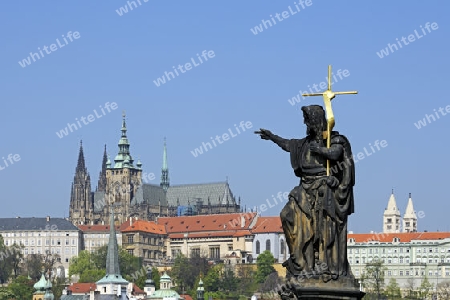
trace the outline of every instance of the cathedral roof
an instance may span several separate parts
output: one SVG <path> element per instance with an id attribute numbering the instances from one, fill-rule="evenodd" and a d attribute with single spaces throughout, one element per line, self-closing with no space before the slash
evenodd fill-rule
<path id="1" fill-rule="evenodd" d="M 198 200 L 202 201 L 203 205 L 207 205 L 209 200 L 212 205 L 219 205 L 217 204 L 227 205 L 227 199 L 230 205 L 236 205 L 235 199 L 230 189 L 228 182 L 218 182 L 216 183 L 193 184 L 175 185 L 170 186 L 167 191 L 167 200 L 170 206 L 177 206 L 177 203 L 182 206 L 195 205 Z"/>
<path id="2" fill-rule="evenodd" d="M 34 218 L 36 217 L 26 218 L 19 217 L 15 218 L 0 218 L 0 231 L 17 231 L 21 230 L 28 231 L 52 230 L 65 231 L 78 231 L 78 228 L 69 221 L 65 219 L 61 218 Z"/>
<path id="3" fill-rule="evenodd" d="M 152 184 L 144 184 L 137 188 L 135 197 L 131 200 L 131 205 L 146 203 L 150 205 L 159 205 L 160 202 L 162 206 L 167 206 L 166 194 L 164 190 L 161 186 Z"/>

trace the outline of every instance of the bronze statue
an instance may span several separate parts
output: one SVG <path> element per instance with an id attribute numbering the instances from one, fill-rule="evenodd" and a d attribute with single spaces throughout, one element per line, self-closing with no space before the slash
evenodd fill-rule
<path id="1" fill-rule="evenodd" d="M 333 129 L 335 122 L 331 104 L 336 95 L 349 94 L 357 94 L 357 91 L 341 92 L 331 92 L 331 66 L 328 66 L 328 89 L 322 93 L 306 94 L 302 96 L 323 96 L 325 109 L 319 105 L 302 106 L 304 121 L 307 128 L 306 137 L 299 139 L 284 139 L 265 129 L 256 132 L 262 139 L 271 140 L 284 150 L 290 153 L 291 165 L 296 176 L 300 178 L 300 183 L 290 192 L 288 202 L 280 213 L 282 224 L 290 254 L 289 259 L 282 264 L 287 270 L 286 284 L 279 292 L 282 300 L 309 299 L 362 299 L 365 293 L 359 290 L 358 283 L 352 274 L 347 258 L 347 217 L 354 212 L 353 187 L 355 183 L 355 168 L 350 143 L 346 137 Z"/>
<path id="2" fill-rule="evenodd" d="M 302 139 L 284 139 L 265 129 L 256 132 L 262 139 L 271 140 L 284 150 L 290 152 L 291 164 L 296 176 L 301 178 L 300 184 L 290 192 L 288 202 L 281 212 L 280 216 L 290 253 L 290 258 L 283 264 L 287 269 L 290 276 L 324 275 L 324 280 L 336 279 L 340 276 L 346 276 L 350 271 L 346 254 L 347 218 L 354 210 L 353 202 L 354 168 L 350 144 L 346 137 L 334 131 L 331 134 L 331 148 L 324 147 L 327 124 L 323 108 L 318 105 L 302 107 L 305 123 L 307 127 L 307 136 Z M 327 160 L 330 161 L 331 174 L 327 176 Z"/>

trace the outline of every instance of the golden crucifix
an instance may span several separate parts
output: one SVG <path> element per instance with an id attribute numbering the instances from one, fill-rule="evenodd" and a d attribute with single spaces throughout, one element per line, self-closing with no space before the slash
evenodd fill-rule
<path id="1" fill-rule="evenodd" d="M 331 89 L 331 64 L 328 67 L 328 89 L 322 93 L 302 94 L 302 96 L 323 96 L 325 107 L 327 123 L 327 130 L 326 134 L 327 142 L 327 148 L 330 148 L 331 144 L 331 133 L 333 128 L 335 124 L 335 120 L 331 104 L 331 100 L 335 98 L 336 95 L 349 94 L 357 94 L 357 91 L 337 92 L 333 92 Z M 327 160 L 327 176 L 331 175 L 330 174 L 330 162 L 331 161 Z"/>

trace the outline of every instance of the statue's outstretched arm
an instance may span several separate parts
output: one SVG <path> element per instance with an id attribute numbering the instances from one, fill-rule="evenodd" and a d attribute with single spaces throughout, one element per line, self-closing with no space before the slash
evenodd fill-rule
<path id="1" fill-rule="evenodd" d="M 289 145 L 289 139 L 285 139 L 272 133 L 270 130 L 262 129 L 261 127 L 260 131 L 255 131 L 254 133 L 260 135 L 261 139 L 270 140 L 276 144 L 284 150 L 288 152 L 290 152 Z"/>

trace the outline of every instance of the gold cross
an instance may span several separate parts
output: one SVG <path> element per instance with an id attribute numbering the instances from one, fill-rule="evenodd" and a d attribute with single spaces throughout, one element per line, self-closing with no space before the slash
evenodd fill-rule
<path id="1" fill-rule="evenodd" d="M 335 124 L 335 120 L 331 104 L 331 100 L 335 98 L 336 95 L 351 94 L 357 94 L 357 91 L 337 92 L 333 92 L 331 89 L 331 64 L 328 67 L 328 89 L 322 93 L 302 94 L 302 96 L 323 96 L 326 114 L 327 122 L 327 130 L 326 134 L 327 140 L 327 148 L 330 148 L 331 144 L 331 132 Z M 330 175 L 330 163 L 327 159 L 327 175 Z"/>

